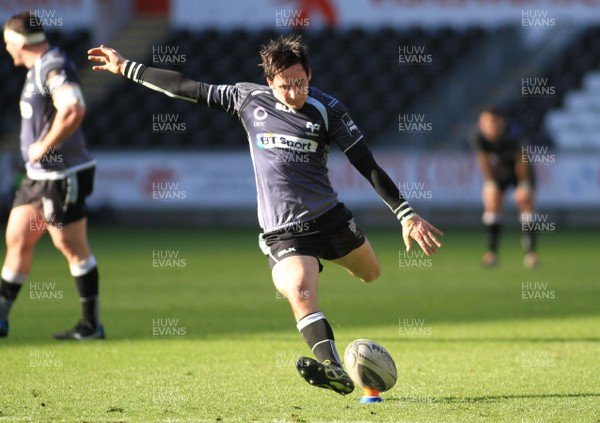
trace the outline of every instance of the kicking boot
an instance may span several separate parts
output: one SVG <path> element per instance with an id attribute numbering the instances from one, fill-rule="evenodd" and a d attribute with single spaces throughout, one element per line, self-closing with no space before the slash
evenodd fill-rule
<path id="1" fill-rule="evenodd" d="M 296 367 L 300 375 L 310 384 L 319 387 L 332 390 L 339 394 L 344 395 L 350 394 L 354 389 L 354 384 L 344 369 L 340 366 L 326 359 L 322 364 L 312 358 L 304 357 L 300 357 L 296 363 Z"/>
<path id="2" fill-rule="evenodd" d="M 57 333 L 53 335 L 54 339 L 63 340 L 80 340 L 103 339 L 105 338 L 104 329 L 102 325 L 93 326 L 91 323 L 82 320 L 76 324 L 74 328 L 62 333 Z"/>

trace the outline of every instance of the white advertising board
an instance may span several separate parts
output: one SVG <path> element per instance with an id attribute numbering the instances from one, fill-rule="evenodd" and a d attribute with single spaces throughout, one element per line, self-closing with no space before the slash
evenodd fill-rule
<path id="1" fill-rule="evenodd" d="M 117 209 L 131 208 L 142 209 L 217 209 L 256 206 L 255 179 L 249 154 L 244 152 L 228 153 L 99 153 L 95 154 L 98 162 L 95 191 L 90 200 L 90 206 L 109 205 Z M 480 207 L 481 178 L 473 155 L 467 153 L 437 154 L 425 153 L 375 152 L 376 160 L 388 173 L 408 199 L 417 207 L 450 207 L 463 208 Z M 570 208 L 575 207 L 600 207 L 600 155 L 583 155 L 559 153 L 548 153 L 537 161 L 538 201 L 540 207 Z M 341 200 L 356 207 L 370 207 L 382 205 L 381 201 L 367 182 L 341 154 L 332 154 L 329 161 L 329 176 Z"/>

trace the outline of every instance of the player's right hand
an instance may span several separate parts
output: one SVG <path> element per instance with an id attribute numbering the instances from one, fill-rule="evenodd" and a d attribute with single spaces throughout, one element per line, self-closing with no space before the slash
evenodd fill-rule
<path id="1" fill-rule="evenodd" d="M 96 71 L 101 70 L 105 70 L 115 74 L 121 73 L 121 68 L 125 62 L 125 59 L 114 49 L 101 45 L 100 47 L 96 47 L 88 50 L 88 60 L 104 63 L 102 66 L 96 65 L 91 68 Z"/>

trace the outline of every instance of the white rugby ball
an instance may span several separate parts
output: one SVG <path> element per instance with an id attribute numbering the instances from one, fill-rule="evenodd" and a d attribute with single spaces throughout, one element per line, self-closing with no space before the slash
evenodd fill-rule
<path id="1" fill-rule="evenodd" d="M 352 342 L 346 347 L 344 355 L 344 363 L 348 373 L 355 384 L 362 388 L 370 388 L 382 392 L 391 389 L 395 384 L 397 380 L 397 371 L 396 366 L 391 356 L 384 347 L 369 339 L 357 339 Z"/>

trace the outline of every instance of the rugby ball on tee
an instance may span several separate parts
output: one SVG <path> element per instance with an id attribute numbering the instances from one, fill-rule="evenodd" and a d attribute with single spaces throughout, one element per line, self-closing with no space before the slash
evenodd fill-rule
<path id="1" fill-rule="evenodd" d="M 396 366 L 391 356 L 384 347 L 369 339 L 357 339 L 352 342 L 346 347 L 344 355 L 344 361 L 348 374 L 356 385 L 362 388 L 370 388 L 381 392 L 389 390 L 395 385 L 397 378 L 397 371 Z"/>

